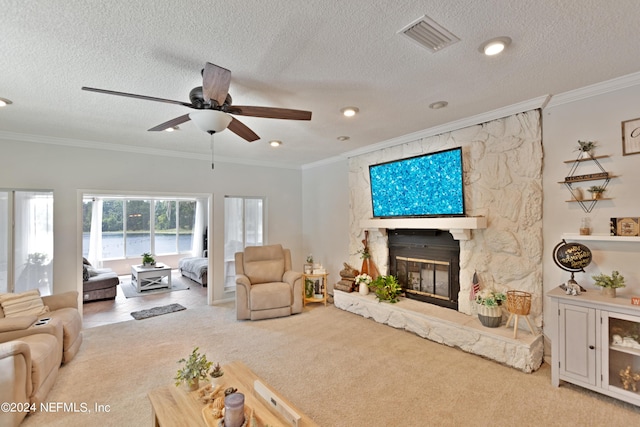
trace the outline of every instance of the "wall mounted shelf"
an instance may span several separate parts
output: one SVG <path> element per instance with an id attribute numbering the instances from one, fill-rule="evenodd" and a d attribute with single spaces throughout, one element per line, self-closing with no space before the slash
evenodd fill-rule
<path id="1" fill-rule="evenodd" d="M 640 243 L 640 237 L 636 236 L 614 236 L 602 234 L 603 235 L 583 235 L 571 233 L 565 233 L 561 235 L 564 240 L 577 241 L 593 241 L 616 242 L 633 242 Z"/>
<path id="2" fill-rule="evenodd" d="M 610 175 L 601 165 L 598 159 L 610 157 L 608 155 L 594 156 L 589 152 L 580 151 L 578 157 L 574 160 L 563 161 L 565 163 L 572 164 L 569 174 L 565 177 L 564 181 L 558 183 L 564 184 L 571 193 L 572 199 L 566 202 L 575 202 L 579 204 L 586 213 L 590 213 L 598 201 L 603 200 L 611 200 L 611 198 L 585 199 L 575 196 L 582 192 L 573 185 L 580 182 L 595 181 L 599 181 L 603 182 L 599 186 L 605 189 L 612 178 L 616 178 L 616 176 Z M 578 175 L 576 172 L 579 166 L 585 162 L 593 162 L 600 172 Z"/>

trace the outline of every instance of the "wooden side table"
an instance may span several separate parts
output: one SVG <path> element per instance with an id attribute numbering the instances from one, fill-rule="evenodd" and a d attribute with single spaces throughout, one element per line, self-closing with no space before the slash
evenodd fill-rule
<path id="1" fill-rule="evenodd" d="M 303 306 L 306 306 L 306 303 L 317 302 L 323 302 L 326 307 L 327 304 L 327 273 L 321 274 L 302 274 L 303 284 Z"/>

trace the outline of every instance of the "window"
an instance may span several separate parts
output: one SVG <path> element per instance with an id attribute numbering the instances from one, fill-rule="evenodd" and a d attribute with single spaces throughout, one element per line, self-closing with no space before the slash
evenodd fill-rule
<path id="1" fill-rule="evenodd" d="M 225 262 L 224 267 L 225 289 L 235 288 L 235 253 L 243 250 L 245 246 L 260 246 L 264 244 L 264 199 L 259 197 L 239 197 L 225 196 L 225 235 L 224 258 Z"/>
<path id="2" fill-rule="evenodd" d="M 109 198 L 94 197 L 83 200 L 83 255 L 91 259 L 117 259 L 138 257 L 145 252 L 161 255 L 187 253 L 192 251 L 196 204 L 196 200 L 158 199 L 147 197 Z M 92 248 L 92 239 L 100 248 L 101 255 Z M 97 219 L 96 232 L 92 233 L 93 219 Z"/>
<path id="3" fill-rule="evenodd" d="M 33 289 L 39 289 L 42 295 L 47 295 L 51 293 L 53 257 L 53 191 L 0 191 L 0 292 L 22 292 Z M 10 227 L 13 221 L 13 229 Z"/>

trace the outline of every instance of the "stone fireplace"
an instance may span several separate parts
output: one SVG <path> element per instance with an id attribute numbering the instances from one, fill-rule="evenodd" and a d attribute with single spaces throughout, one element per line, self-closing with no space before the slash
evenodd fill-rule
<path id="1" fill-rule="evenodd" d="M 418 296 L 430 304 L 404 298 L 397 304 L 375 304 L 351 294 L 334 295 L 336 306 L 394 326 L 413 331 L 419 335 L 515 366 L 526 366 L 525 370 L 537 369 L 541 362 L 542 340 L 539 336 L 524 344 L 520 337 L 512 342 L 503 336 L 507 328 L 483 328 L 477 320 L 475 303 L 469 298 L 474 272 L 479 279 L 481 288 L 501 291 L 520 290 L 533 294 L 530 318 L 537 327 L 541 326 L 543 293 L 542 278 L 542 151 L 540 110 L 532 110 L 473 126 L 392 146 L 349 158 L 350 209 L 350 264 L 357 267 L 362 263 L 359 256 L 365 229 L 369 230 L 368 249 L 381 274 L 402 274 L 409 289 L 417 285 Z M 466 216 L 459 218 L 422 218 L 372 219 L 368 169 L 370 165 L 447 149 L 462 146 L 463 156 Z M 396 230 L 411 229 L 413 234 L 437 233 L 459 244 L 458 260 L 451 255 L 444 261 L 429 253 L 417 256 L 391 253 Z M 458 269 L 458 287 L 440 283 L 446 269 L 449 282 Z M 446 300 L 449 306 L 439 307 L 432 303 Z M 518 360 L 502 361 L 506 353 Z M 489 344 L 478 337 L 487 337 Z"/>
<path id="2" fill-rule="evenodd" d="M 457 310 L 458 306 L 458 295 L 460 287 L 459 276 L 459 242 L 453 239 L 450 233 L 439 230 L 396 229 L 387 231 L 389 252 L 389 274 L 396 276 L 405 291 L 406 297 Z"/>

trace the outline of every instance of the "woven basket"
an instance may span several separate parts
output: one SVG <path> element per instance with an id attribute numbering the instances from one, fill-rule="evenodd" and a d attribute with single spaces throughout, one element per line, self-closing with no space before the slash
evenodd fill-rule
<path id="1" fill-rule="evenodd" d="M 523 291 L 517 291 L 511 290 L 507 292 L 507 308 L 509 312 L 514 314 L 521 315 L 528 315 L 530 311 L 531 303 L 531 294 Z"/>

